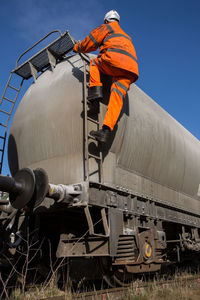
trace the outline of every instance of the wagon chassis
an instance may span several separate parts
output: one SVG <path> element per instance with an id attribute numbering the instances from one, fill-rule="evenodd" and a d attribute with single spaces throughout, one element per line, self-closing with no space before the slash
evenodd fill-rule
<path id="1" fill-rule="evenodd" d="M 160 220 L 170 222 L 175 222 L 184 225 L 200 228 L 200 215 L 188 210 L 187 211 L 177 206 L 170 202 L 165 201 L 153 198 L 146 195 L 139 195 L 139 194 L 124 188 L 119 188 L 95 182 L 89 182 L 89 192 L 90 196 L 88 204 L 95 205 L 102 207 L 114 207 L 117 209 L 121 210 L 126 214 L 130 214 L 136 217 L 143 216 L 150 219 L 155 220 Z"/>

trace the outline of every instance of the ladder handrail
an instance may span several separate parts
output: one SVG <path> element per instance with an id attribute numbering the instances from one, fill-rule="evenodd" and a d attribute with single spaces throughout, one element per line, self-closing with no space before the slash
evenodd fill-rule
<path id="1" fill-rule="evenodd" d="M 90 63 L 91 60 L 89 56 L 85 53 L 79 53 L 79 54 L 83 60 L 84 60 L 89 63 Z"/>
<path id="2" fill-rule="evenodd" d="M 84 74 L 83 74 L 84 76 L 83 81 L 84 79 L 83 85 L 84 83 L 84 93 L 83 97 L 84 97 L 83 101 L 84 109 L 84 145 L 84 151 L 85 155 L 84 160 L 85 178 L 85 181 L 88 181 L 89 179 L 89 159 L 88 154 L 89 156 L 88 145 L 88 131 L 87 114 L 87 91 L 86 84 L 87 86 L 86 73 L 86 62 L 81 55 L 82 60 L 83 62 Z"/>
<path id="3" fill-rule="evenodd" d="M 18 68 L 18 63 L 23 56 L 32 49 L 45 39 L 52 34 L 56 32 L 58 32 L 60 35 L 61 36 L 63 35 L 61 31 L 59 30 L 54 30 L 52 31 L 42 38 L 37 42 L 30 47 L 20 55 L 16 62 L 16 64 L 15 68 Z"/>

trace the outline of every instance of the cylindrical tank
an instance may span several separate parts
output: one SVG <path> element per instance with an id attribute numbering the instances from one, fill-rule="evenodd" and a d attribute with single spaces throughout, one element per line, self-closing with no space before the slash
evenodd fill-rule
<path id="1" fill-rule="evenodd" d="M 199 198 L 200 172 L 200 142 L 156 103 L 135 85 L 133 84 L 124 101 L 124 105 L 116 127 L 112 134 L 110 143 L 104 148 L 103 155 L 104 159 L 103 164 L 104 183 L 129 189 L 136 193 L 194 212 L 200 212 Z M 47 70 L 29 88 L 23 98 L 15 114 L 9 136 L 8 157 L 12 175 L 19 169 L 25 167 L 35 168 L 40 167 L 46 170 L 52 183 L 70 184 L 84 181 L 84 166 L 83 107 L 83 62 L 79 55 L 75 55 L 58 64 L 53 71 Z M 102 103 L 100 117 L 102 122 L 106 109 L 106 105 Z M 90 168 L 95 169 L 96 162 L 93 158 Z M 97 176 L 92 179 L 97 181 Z"/>

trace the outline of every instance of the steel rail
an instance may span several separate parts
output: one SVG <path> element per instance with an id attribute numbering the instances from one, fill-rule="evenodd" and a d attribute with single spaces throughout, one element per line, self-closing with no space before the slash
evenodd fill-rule
<path id="1" fill-rule="evenodd" d="M 42 38 L 37 42 L 34 44 L 20 55 L 17 60 L 16 63 L 15 69 L 16 68 L 18 68 L 18 63 L 23 56 L 37 45 L 49 36 L 54 33 L 58 32 L 60 35 L 61 36 L 63 35 L 61 31 L 59 30 L 54 30 L 50 32 L 48 34 Z"/>

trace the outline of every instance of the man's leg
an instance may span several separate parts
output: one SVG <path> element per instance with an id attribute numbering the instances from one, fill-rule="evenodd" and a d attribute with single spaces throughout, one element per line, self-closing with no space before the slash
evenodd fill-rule
<path id="1" fill-rule="evenodd" d="M 89 87 L 88 96 L 88 100 L 92 101 L 93 100 L 103 98 L 103 93 L 102 84 L 100 78 L 100 71 L 97 64 L 96 65 L 95 60 L 91 60 L 90 65 L 90 76 Z"/>
<path id="2" fill-rule="evenodd" d="M 90 66 L 90 76 L 89 87 L 98 86 L 102 86 L 102 83 L 100 79 L 100 71 L 97 64 L 96 65 L 94 58 L 92 61 L 91 59 Z"/>
<path id="3" fill-rule="evenodd" d="M 111 92 L 107 112 L 105 116 L 102 129 L 95 131 L 91 131 L 90 134 L 95 137 L 98 141 L 106 143 L 109 139 L 110 131 L 112 131 L 117 121 L 121 111 L 123 105 L 123 101 L 126 94 L 130 87 L 130 84 L 134 82 L 135 78 L 134 74 L 133 74 L 122 69 L 120 69 L 111 66 L 105 62 L 103 62 L 101 58 L 96 58 L 95 61 L 98 68 L 101 72 L 113 77 L 113 83 L 111 87 Z"/>
<path id="4" fill-rule="evenodd" d="M 132 80 L 127 78 L 117 77 L 113 77 L 113 82 L 111 88 L 111 92 L 108 106 L 106 114 L 104 120 L 103 125 L 109 127 L 111 131 L 112 131 L 117 121 L 123 106 L 123 101 L 125 97 L 127 92 L 129 89 L 132 82 Z"/>
<path id="5" fill-rule="evenodd" d="M 98 141 L 105 143 L 107 143 L 109 139 L 110 133 L 113 129 L 117 121 L 123 106 L 123 101 L 125 97 L 126 93 L 129 89 L 132 82 L 132 80 L 127 78 L 118 77 L 114 77 L 116 78 L 113 78 L 113 83 L 111 87 L 111 92 L 108 106 L 106 114 L 104 120 L 102 129 L 101 129 L 97 131 L 91 131 L 91 135 L 95 137 Z"/>

